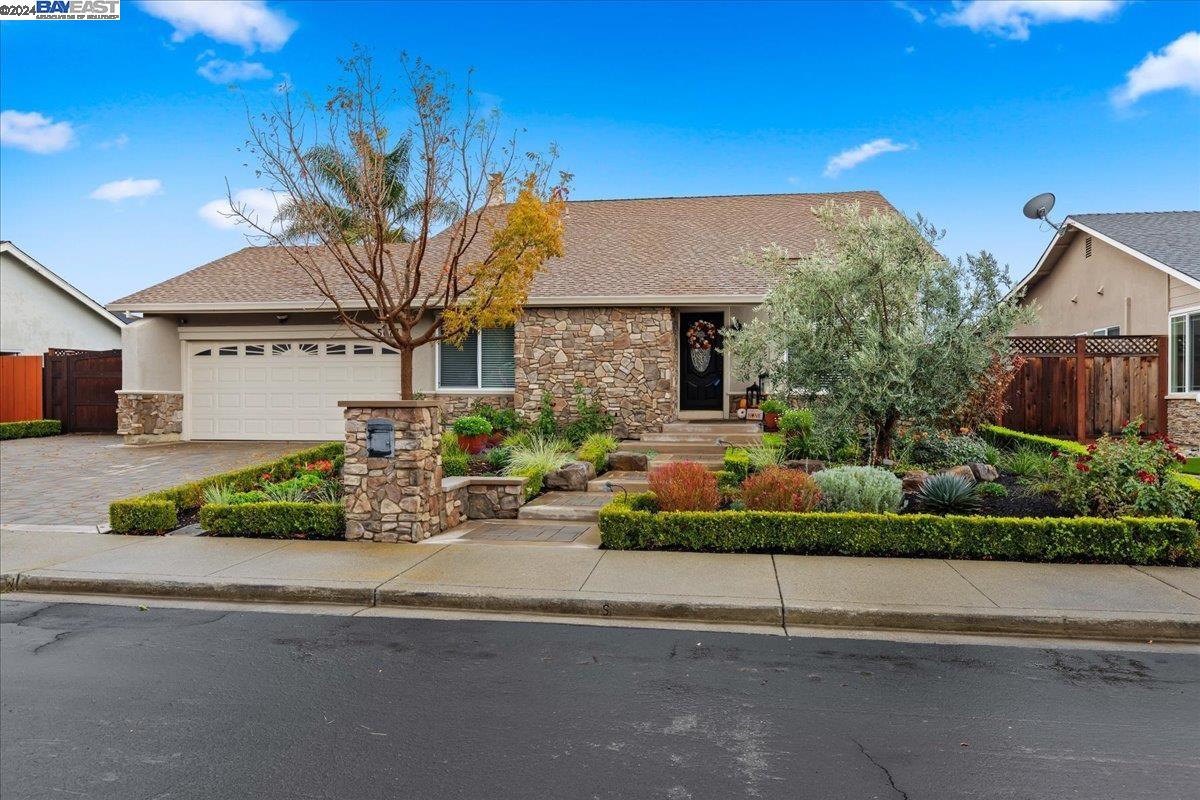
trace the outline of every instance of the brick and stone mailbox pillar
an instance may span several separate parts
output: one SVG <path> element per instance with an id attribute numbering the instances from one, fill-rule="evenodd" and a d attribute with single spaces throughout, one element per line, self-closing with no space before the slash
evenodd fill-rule
<path id="1" fill-rule="evenodd" d="M 339 406 L 343 407 L 346 427 L 345 462 L 343 473 L 344 500 L 346 509 L 346 538 L 387 542 L 406 541 L 417 542 L 439 532 L 442 494 L 440 449 L 441 427 L 437 402 L 377 400 L 373 401 L 340 401 Z M 387 429 L 394 426 L 394 437 Z"/>

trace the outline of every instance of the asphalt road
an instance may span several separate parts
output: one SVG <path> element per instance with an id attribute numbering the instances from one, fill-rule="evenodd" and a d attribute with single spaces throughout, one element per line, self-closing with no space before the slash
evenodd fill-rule
<path id="1" fill-rule="evenodd" d="M 58 798 L 288 798 L 547 798 L 989 798 L 1195 798 L 1200 779 L 1200 659 L 1196 654 L 902 643 L 541 624 L 293 615 L 5 601 L 0 606 L 0 794 L 6 800 Z"/>

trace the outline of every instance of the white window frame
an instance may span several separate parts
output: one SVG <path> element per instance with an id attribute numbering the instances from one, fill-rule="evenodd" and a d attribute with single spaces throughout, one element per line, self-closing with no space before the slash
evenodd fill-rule
<path id="1" fill-rule="evenodd" d="M 1095 329 L 1092 333 L 1093 336 L 1121 336 L 1120 325 L 1109 326 Z M 1111 333 L 1108 331 L 1113 331 L 1114 329 L 1116 333 Z"/>
<path id="2" fill-rule="evenodd" d="M 1175 365 L 1175 338 L 1172 330 L 1174 321 L 1180 318 L 1185 319 L 1184 326 L 1184 364 L 1185 372 L 1191 369 L 1193 361 L 1191 350 L 1192 340 L 1188 318 L 1194 315 L 1200 314 L 1200 305 L 1173 310 L 1169 313 L 1167 329 L 1168 349 L 1168 397 L 1177 398 L 1200 398 L 1200 375 L 1185 376 L 1183 391 L 1174 390 L 1176 384 Z"/>
<path id="3" fill-rule="evenodd" d="M 476 330 L 476 361 L 477 379 L 475 387 L 444 387 L 441 383 L 441 351 L 444 341 L 439 339 L 436 343 L 435 364 L 435 391 L 442 394 L 499 394 L 515 392 L 515 387 L 482 387 L 483 370 L 482 365 L 482 330 Z M 515 372 L 515 352 L 514 354 L 514 374 Z M 515 326 L 513 332 L 515 341 Z"/>

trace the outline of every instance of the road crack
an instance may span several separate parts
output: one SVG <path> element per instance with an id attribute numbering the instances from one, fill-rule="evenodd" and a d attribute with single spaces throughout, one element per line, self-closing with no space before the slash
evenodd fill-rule
<path id="1" fill-rule="evenodd" d="M 881 771 L 882 771 L 893 791 L 903 800 L 909 800 L 909 795 L 897 786 L 893 777 L 889 769 L 874 758 L 866 749 L 860 741 L 850 736 L 850 739 L 858 748 L 863 756 L 873 765 Z"/>

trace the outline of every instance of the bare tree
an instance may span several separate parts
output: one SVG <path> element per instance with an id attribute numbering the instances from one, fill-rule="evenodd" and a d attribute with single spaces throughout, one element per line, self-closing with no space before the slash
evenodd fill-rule
<path id="1" fill-rule="evenodd" d="M 402 398 L 413 397 L 412 356 L 416 348 L 442 339 L 458 345 L 475 329 L 515 324 L 537 271 L 548 258 L 562 255 L 562 215 L 570 175 L 561 171 L 550 178 L 555 154 L 518 153 L 516 135 L 501 139 L 498 112 L 483 113 L 469 83 L 456 105 L 448 79 L 419 60 L 400 59 L 409 102 L 401 105 L 377 78 L 372 57 L 358 48 L 343 64 L 344 76 L 321 107 L 310 99 L 298 102 L 288 86 L 273 110 L 250 119 L 249 151 L 258 175 L 280 197 L 278 218 L 262 221 L 252 209 L 229 194 L 231 217 L 250 227 L 260 242 L 281 248 L 293 264 L 304 271 L 347 328 L 360 337 L 384 343 L 400 352 Z"/>

